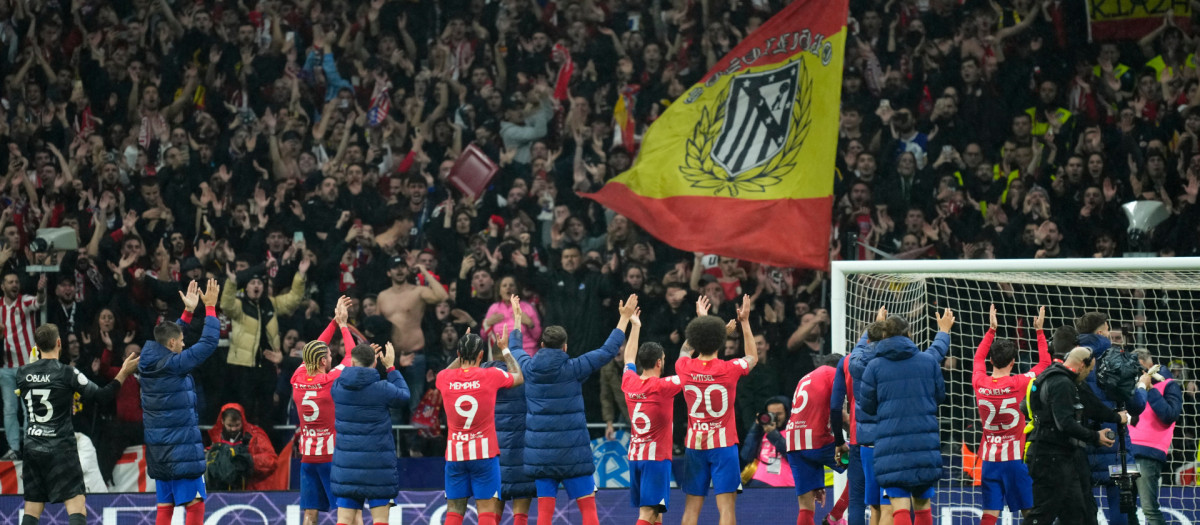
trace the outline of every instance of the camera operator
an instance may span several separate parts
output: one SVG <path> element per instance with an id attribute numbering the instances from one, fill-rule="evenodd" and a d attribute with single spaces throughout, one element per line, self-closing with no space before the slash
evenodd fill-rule
<path id="1" fill-rule="evenodd" d="M 781 431 L 786 424 L 790 408 L 789 400 L 781 395 L 769 398 L 765 406 L 765 410 L 757 415 L 755 423 L 748 432 L 743 442 L 740 454 L 742 464 L 748 466 L 743 475 L 744 481 L 747 476 L 752 477 L 747 486 L 757 486 L 786 487 L 795 486 L 790 466 L 786 459 L 787 446 Z"/>
<path id="2" fill-rule="evenodd" d="M 1048 525 L 1059 519 L 1062 525 L 1089 523 L 1088 516 L 1095 516 L 1096 509 L 1091 490 L 1091 474 L 1086 452 L 1088 446 L 1112 446 L 1116 435 L 1107 429 L 1095 431 L 1085 426 L 1085 421 L 1127 423 L 1129 418 L 1126 412 L 1118 412 L 1104 405 L 1084 384 L 1096 361 L 1088 348 L 1077 347 L 1068 353 L 1064 362 L 1051 365 L 1034 382 L 1027 402 L 1035 420 L 1034 430 L 1029 437 L 1027 460 L 1033 483 L 1034 505 L 1026 521 L 1034 525 Z"/>
<path id="3" fill-rule="evenodd" d="M 1158 496 L 1163 471 L 1166 467 L 1176 422 L 1182 410 L 1183 398 L 1181 387 L 1173 379 L 1168 371 L 1155 364 L 1149 350 L 1140 348 L 1135 351 L 1135 355 L 1146 372 L 1139 381 L 1136 387 L 1146 393 L 1147 404 L 1137 424 L 1129 427 L 1132 445 L 1130 449 L 1135 459 L 1140 476 L 1137 480 L 1138 494 L 1147 525 L 1161 525 L 1165 523 L 1159 507 Z"/>

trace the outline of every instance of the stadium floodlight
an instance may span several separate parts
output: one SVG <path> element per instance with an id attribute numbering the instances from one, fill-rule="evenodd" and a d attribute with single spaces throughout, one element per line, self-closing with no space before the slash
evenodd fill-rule
<path id="1" fill-rule="evenodd" d="M 1161 201 L 1132 201 L 1121 206 L 1129 222 L 1128 231 L 1129 247 L 1132 252 L 1139 253 L 1153 252 L 1150 248 L 1151 234 L 1156 227 L 1170 217 L 1171 213 Z"/>
<path id="2" fill-rule="evenodd" d="M 951 334 L 951 350 L 943 371 L 946 378 L 947 401 L 938 410 L 942 428 L 943 456 L 948 467 L 936 490 L 948 493 L 950 500 L 979 509 L 983 493 L 973 484 L 972 455 L 979 447 L 981 423 L 970 383 L 974 351 L 987 330 L 989 305 L 995 304 L 1000 314 L 998 336 L 1017 340 L 1020 351 L 1015 372 L 1027 371 L 1036 361 L 1036 338 L 1031 326 L 1040 306 L 1046 306 L 1045 334 L 1049 340 L 1055 330 L 1091 310 L 1108 314 L 1110 329 L 1123 331 L 1116 342 L 1127 349 L 1147 348 L 1162 366 L 1192 362 L 1200 343 L 1200 258 L 1082 258 L 1072 259 L 982 260 L 905 260 L 833 262 L 831 273 L 832 350 L 847 354 L 880 305 L 908 319 L 914 342 L 925 349 L 937 330 L 933 313 L 951 307 L 958 318 Z M 1200 429 L 1194 419 L 1181 419 L 1175 430 L 1175 436 L 1196 435 Z M 1200 508 L 1200 500 L 1191 496 L 1192 501 L 1171 501 L 1174 508 Z M 1200 403 L 1185 397 L 1184 414 L 1200 413 Z M 1164 493 L 1177 482 L 1164 483 Z M 1188 461 L 1196 456 L 1191 448 Z"/>

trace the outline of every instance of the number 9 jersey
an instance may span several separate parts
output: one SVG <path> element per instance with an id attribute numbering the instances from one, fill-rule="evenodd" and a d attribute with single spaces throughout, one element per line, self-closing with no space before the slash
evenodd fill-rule
<path id="1" fill-rule="evenodd" d="M 738 445 L 738 439 L 734 407 L 738 380 L 749 373 L 749 366 L 745 359 L 723 360 L 718 358 L 707 360 L 685 357 L 680 357 L 676 364 L 676 372 L 683 384 L 683 391 L 688 410 L 688 425 L 685 442 L 686 449 L 706 450 Z"/>
<path id="2" fill-rule="evenodd" d="M 514 379 L 509 373 L 498 368 L 472 368 L 445 369 L 438 373 L 435 384 L 442 394 L 447 420 L 448 440 L 445 460 L 450 461 L 471 461 L 499 456 L 499 451 L 495 426 L 495 403 L 497 390 L 513 387 Z"/>

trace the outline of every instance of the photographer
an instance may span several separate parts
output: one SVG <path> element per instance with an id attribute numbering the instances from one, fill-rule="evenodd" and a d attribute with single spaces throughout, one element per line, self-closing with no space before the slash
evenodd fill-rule
<path id="1" fill-rule="evenodd" d="M 757 415 L 756 420 L 743 441 L 740 453 L 741 461 L 745 467 L 743 471 L 743 482 L 750 486 L 790 487 L 794 485 L 791 469 L 786 459 L 787 448 L 785 440 L 780 431 L 786 424 L 790 408 L 789 400 L 781 395 L 769 399 L 765 406 L 765 410 Z"/>
<path id="2" fill-rule="evenodd" d="M 1111 410 L 1094 396 L 1084 383 L 1094 367 L 1095 361 L 1089 348 L 1078 347 L 1068 353 L 1064 362 L 1051 365 L 1034 382 L 1027 403 L 1035 421 L 1034 429 L 1030 435 L 1027 461 L 1033 484 L 1034 505 L 1026 520 L 1033 525 L 1048 525 L 1061 517 L 1063 525 L 1084 523 L 1084 516 L 1095 515 L 1096 509 L 1091 492 L 1091 476 L 1085 448 L 1089 446 L 1111 446 L 1115 441 L 1115 433 L 1107 429 L 1095 431 L 1085 426 L 1085 421 L 1128 422 L 1128 413 Z"/>
<path id="3" fill-rule="evenodd" d="M 1132 445 L 1130 449 L 1135 459 L 1140 476 L 1137 480 L 1138 494 L 1147 525 L 1160 525 L 1165 523 L 1158 503 L 1158 495 L 1163 472 L 1167 465 L 1168 454 L 1177 421 L 1182 410 L 1183 400 L 1182 389 L 1173 379 L 1168 371 L 1155 364 L 1148 349 L 1135 349 L 1135 355 L 1146 373 L 1138 380 L 1137 388 L 1146 393 L 1148 410 L 1144 410 L 1136 425 L 1130 426 L 1129 431 Z"/>

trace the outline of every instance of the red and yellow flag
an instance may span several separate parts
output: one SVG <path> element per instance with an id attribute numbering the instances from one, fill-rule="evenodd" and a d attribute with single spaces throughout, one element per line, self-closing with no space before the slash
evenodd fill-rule
<path id="1" fill-rule="evenodd" d="M 646 132 L 635 164 L 590 197 L 634 221 L 652 235 L 680 249 L 717 254 L 786 267 L 827 268 L 832 205 L 832 192 L 847 14 L 847 0 L 796 0 L 753 32 L 665 111 Z"/>

